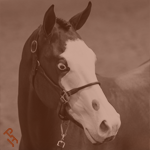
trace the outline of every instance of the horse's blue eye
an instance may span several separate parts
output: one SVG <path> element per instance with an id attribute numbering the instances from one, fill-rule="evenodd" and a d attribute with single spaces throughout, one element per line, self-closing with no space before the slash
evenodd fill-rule
<path id="1" fill-rule="evenodd" d="M 62 64 L 64 63 L 59 63 L 58 66 L 59 69 L 62 70 L 62 71 L 67 69 L 66 65 Z"/>

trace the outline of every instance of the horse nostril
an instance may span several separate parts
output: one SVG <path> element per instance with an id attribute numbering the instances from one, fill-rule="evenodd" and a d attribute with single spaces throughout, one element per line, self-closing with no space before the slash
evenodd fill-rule
<path id="1" fill-rule="evenodd" d="M 107 132 L 109 130 L 109 126 L 107 125 L 107 121 L 105 120 L 104 119 L 100 125 L 100 129 L 104 132 Z"/>

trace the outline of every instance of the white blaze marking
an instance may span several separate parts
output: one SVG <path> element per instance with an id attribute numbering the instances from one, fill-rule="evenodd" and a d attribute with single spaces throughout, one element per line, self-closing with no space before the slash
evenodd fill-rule
<path id="1" fill-rule="evenodd" d="M 65 89 L 68 90 L 80 86 L 93 82 L 97 81 L 95 74 L 95 64 L 96 58 L 95 54 L 82 40 L 78 39 L 74 41 L 68 40 L 66 43 L 66 48 L 65 52 L 60 55 L 66 59 L 69 67 L 70 67 L 70 70 L 68 74 L 62 78 L 61 82 Z"/>

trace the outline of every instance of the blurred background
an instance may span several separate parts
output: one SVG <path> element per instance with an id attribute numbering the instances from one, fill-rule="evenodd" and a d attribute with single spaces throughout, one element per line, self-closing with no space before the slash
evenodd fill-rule
<path id="1" fill-rule="evenodd" d="M 96 69 L 99 74 L 110 77 L 119 75 L 135 68 L 143 62 L 150 58 L 150 0 L 91 0 L 93 4 L 91 15 L 86 23 L 80 31 L 78 32 L 89 47 L 93 49 L 97 55 L 98 59 Z M 0 0 L 0 46 L 1 44 L 0 53 L 0 123 L 0 150 L 18 150 L 19 143 L 12 147 L 10 143 L 6 140 L 10 137 L 2 134 L 9 128 L 13 128 L 13 135 L 20 141 L 21 134 L 18 119 L 17 105 L 18 83 L 18 71 L 23 45 L 33 31 L 42 23 L 44 14 L 51 4 L 55 4 L 55 8 L 56 16 L 68 20 L 74 15 L 83 10 L 87 6 L 88 0 L 17 0 Z"/>

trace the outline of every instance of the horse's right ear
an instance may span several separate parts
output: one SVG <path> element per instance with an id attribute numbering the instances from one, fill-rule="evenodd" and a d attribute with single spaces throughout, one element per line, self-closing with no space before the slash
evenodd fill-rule
<path id="1" fill-rule="evenodd" d="M 54 11 L 54 5 L 51 5 L 49 9 L 46 11 L 43 22 L 43 28 L 46 34 L 49 35 L 51 32 L 55 24 L 56 18 Z"/>

